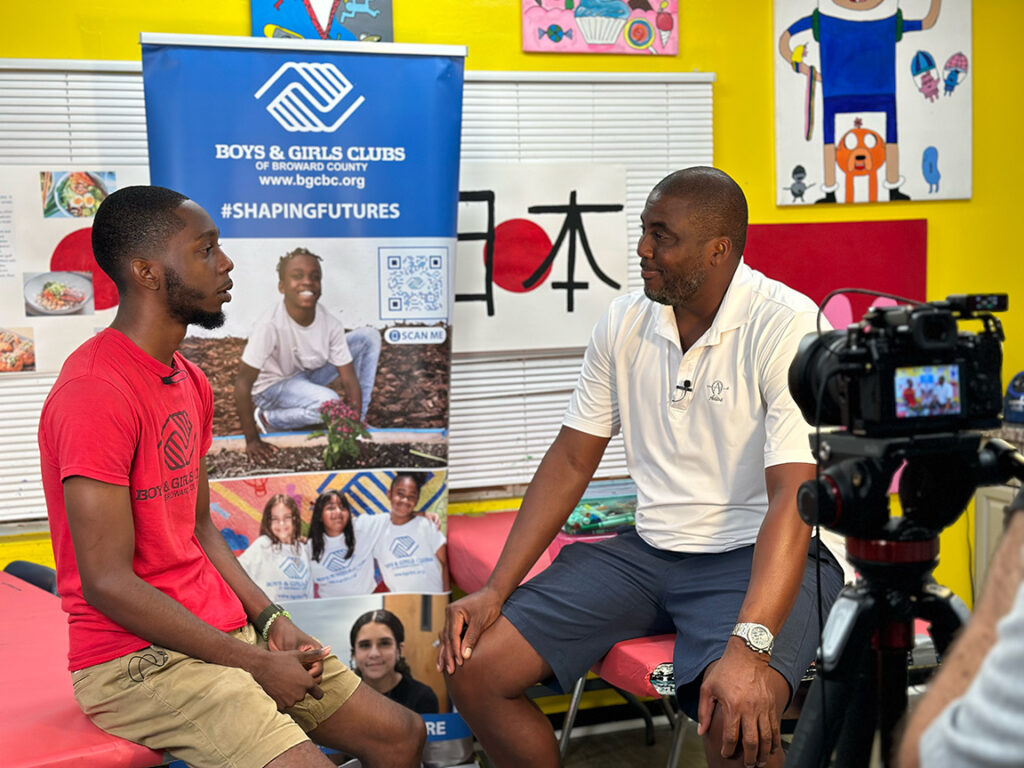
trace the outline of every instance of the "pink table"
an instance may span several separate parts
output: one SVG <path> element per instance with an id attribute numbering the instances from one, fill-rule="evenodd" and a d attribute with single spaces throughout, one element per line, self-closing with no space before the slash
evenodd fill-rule
<path id="1" fill-rule="evenodd" d="M 67 664 L 67 623 L 58 598 L 4 572 L 0 572 L 0 613 L 3 617 L 3 628 L 0 635 L 0 764 L 5 768 L 144 768 L 163 764 L 162 754 L 102 732 L 82 714 L 73 696 Z"/>
<path id="2" fill-rule="evenodd" d="M 449 566 L 452 582 L 467 593 L 474 592 L 483 586 L 497 561 L 517 513 L 513 510 L 479 515 L 450 515 L 447 520 L 447 545 Z M 553 558 L 549 553 L 545 552 L 523 580 L 528 580 L 548 566 Z"/>

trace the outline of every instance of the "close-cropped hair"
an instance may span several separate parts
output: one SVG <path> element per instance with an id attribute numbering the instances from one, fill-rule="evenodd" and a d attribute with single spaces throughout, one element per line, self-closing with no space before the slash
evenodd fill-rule
<path id="1" fill-rule="evenodd" d="M 723 236 L 730 238 L 733 251 L 737 257 L 741 256 L 745 247 L 748 219 L 748 208 L 745 196 L 741 188 L 729 175 L 718 169 L 706 166 L 695 166 L 674 172 L 660 181 L 654 188 L 653 193 L 684 199 L 693 204 L 695 210 L 690 219 L 704 241 Z"/>
<path id="2" fill-rule="evenodd" d="M 118 189 L 102 201 L 94 217 L 91 236 L 94 256 L 98 264 L 120 290 L 124 287 L 128 263 L 134 256 L 149 258 L 160 251 L 175 234 L 185 227 L 185 222 L 177 213 L 177 209 L 190 198 L 182 194 L 164 187 L 140 185 Z"/>
<path id="3" fill-rule="evenodd" d="M 409 478 L 415 483 L 418 491 L 421 491 L 427 479 L 426 474 L 422 472 L 404 471 L 400 471 L 395 474 L 389 487 L 389 490 L 394 488 L 398 481 L 403 478 Z"/>
<path id="4" fill-rule="evenodd" d="M 310 251 L 304 247 L 298 247 L 279 258 L 276 268 L 280 281 L 284 281 L 287 266 L 294 257 L 299 256 L 308 256 L 314 259 L 319 263 L 323 261 L 322 257 Z"/>

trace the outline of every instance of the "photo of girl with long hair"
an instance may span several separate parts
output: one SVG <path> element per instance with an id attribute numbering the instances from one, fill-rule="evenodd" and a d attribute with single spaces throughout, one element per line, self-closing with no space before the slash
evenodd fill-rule
<path id="1" fill-rule="evenodd" d="M 346 497 L 338 490 L 329 490 L 319 495 L 314 504 L 307 545 L 316 597 L 329 597 L 371 594 L 377 587 L 374 565 L 374 551 L 389 522 L 387 515 L 354 514 Z"/>
<path id="2" fill-rule="evenodd" d="M 298 504 L 290 495 L 280 493 L 272 496 L 265 504 L 261 520 L 259 536 L 237 559 L 256 584 L 261 587 L 271 600 L 307 599 L 313 597 L 313 591 L 309 555 L 300 538 L 301 520 Z"/>

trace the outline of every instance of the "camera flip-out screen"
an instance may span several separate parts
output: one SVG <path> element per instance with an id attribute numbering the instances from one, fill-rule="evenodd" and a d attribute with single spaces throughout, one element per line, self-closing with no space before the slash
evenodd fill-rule
<path id="1" fill-rule="evenodd" d="M 960 414 L 962 410 L 960 379 L 960 366 L 956 364 L 896 367 L 894 378 L 896 413 L 896 418 L 914 418 Z"/>

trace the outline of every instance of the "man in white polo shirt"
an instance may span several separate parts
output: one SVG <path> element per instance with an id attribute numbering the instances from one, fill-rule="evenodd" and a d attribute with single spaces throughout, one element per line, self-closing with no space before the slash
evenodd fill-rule
<path id="1" fill-rule="evenodd" d="M 685 711 L 699 721 L 709 765 L 782 765 L 778 720 L 817 648 L 815 571 L 820 550 L 822 610 L 827 611 L 843 583 L 842 570 L 826 547 L 818 548 L 796 510 L 796 489 L 815 474 L 806 425 L 787 388 L 788 369 L 802 336 L 815 328 L 816 307 L 808 298 L 748 268 L 742 260 L 747 220 L 746 200 L 739 186 L 722 171 L 698 166 L 673 173 L 653 188 L 642 214 L 643 233 L 637 248 L 645 290 L 615 299 L 595 329 L 561 430 L 534 476 L 502 555 L 485 588 L 450 605 L 439 656 L 455 703 L 496 765 L 558 766 L 558 747 L 546 718 L 522 694 L 531 684 L 554 675 L 566 689 L 619 640 L 671 632 L 678 633 L 673 660 L 679 699 Z M 598 544 L 571 544 L 544 572 L 517 589 L 518 584 L 570 514 L 597 467 L 610 438 L 622 429 L 629 468 L 638 490 L 636 529 Z"/>

